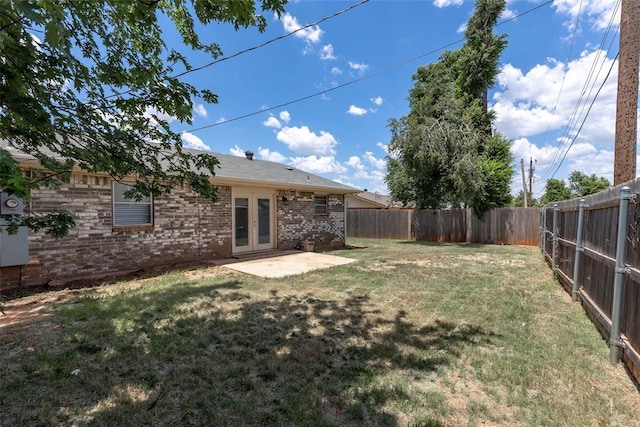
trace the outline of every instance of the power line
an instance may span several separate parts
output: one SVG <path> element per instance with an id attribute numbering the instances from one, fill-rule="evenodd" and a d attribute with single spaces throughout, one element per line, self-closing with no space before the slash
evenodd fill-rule
<path id="1" fill-rule="evenodd" d="M 576 128 L 580 118 L 584 112 L 588 101 L 585 99 L 590 97 L 596 85 L 596 78 L 601 72 L 607 58 L 606 54 L 604 59 L 600 64 L 600 69 L 594 74 L 606 41 L 609 35 L 614 22 L 617 10 L 620 5 L 620 0 L 619 0 L 613 10 L 606 30 L 601 41 L 579 97 L 573 111 L 570 116 L 570 121 L 566 126 L 562 137 L 559 138 L 560 142 L 553 155 L 550 165 L 546 169 L 546 171 L 541 178 L 546 180 L 550 172 L 559 160 L 563 152 L 562 159 L 566 158 L 568 150 L 567 145 L 573 143 L 579 134 L 579 131 L 575 134 L 573 140 L 571 136 L 574 132 Z M 615 33 L 607 49 L 607 55 L 611 50 L 615 37 Z M 559 164 L 552 175 L 553 176 L 558 171 Z M 579 126 L 581 130 L 585 121 Z M 589 90 L 587 95 L 587 88 L 591 86 Z M 592 104 L 596 100 L 594 98 Z"/>
<path id="2" fill-rule="evenodd" d="M 263 47 L 280 40 L 295 34 L 300 31 L 317 25 L 323 22 L 343 14 L 370 1 L 371 0 L 363 0 L 358 3 L 352 5 L 340 11 L 334 13 L 318 20 L 310 24 L 306 25 L 284 35 L 274 38 L 255 46 L 242 50 L 231 55 L 208 63 L 199 67 L 193 68 L 185 71 L 174 76 L 176 78 L 204 69 L 221 62 L 226 61 L 241 55 Z"/>
<path id="3" fill-rule="evenodd" d="M 171 77 L 173 78 L 178 78 L 188 74 L 202 70 L 218 63 L 223 62 L 263 47 L 293 35 L 305 29 L 310 28 L 328 20 L 341 15 L 370 1 L 371 0 L 361 0 L 361 1 L 330 15 L 324 17 L 310 24 L 308 24 L 286 34 L 273 38 L 255 46 L 241 50 L 229 56 L 214 60 L 204 65 L 186 70 Z M 135 89 L 130 89 L 123 92 L 117 92 L 106 97 L 107 99 L 124 95 L 133 92 Z"/>
<path id="4" fill-rule="evenodd" d="M 601 90 L 608 79 L 619 55 L 619 51 L 615 57 L 603 81 L 595 95 L 585 115 L 575 136 L 565 151 L 563 156 L 555 170 L 549 179 L 553 178 L 566 157 L 570 149 L 579 135 L 586 120 Z"/>
<path id="5" fill-rule="evenodd" d="M 280 108 L 309 99 L 318 96 L 334 91 L 359 82 L 379 75 L 417 60 L 421 58 L 460 43 L 465 39 L 461 39 L 412 58 L 390 66 L 378 71 L 330 88 L 286 102 L 267 108 L 219 122 L 186 131 L 187 132 L 193 132 L 217 126 L 242 119 L 263 113 L 264 112 Z"/>
<path id="6" fill-rule="evenodd" d="M 564 86 L 564 85 L 568 71 L 568 68 L 563 74 L 563 76 L 556 100 L 553 108 L 551 112 L 552 116 L 550 120 L 541 143 L 543 146 L 546 141 L 548 135 L 553 121 L 553 114 L 556 112 Z M 569 64 L 571 58 L 578 27 L 579 25 L 579 21 L 582 9 L 582 0 L 581 0 L 579 6 L 578 13 L 577 13 L 572 34 L 571 41 L 567 58 L 566 63 Z"/>
<path id="7" fill-rule="evenodd" d="M 466 39 L 462 38 L 414 57 L 400 62 L 373 73 L 365 75 L 354 80 L 308 95 L 289 101 L 273 106 L 215 123 L 184 131 L 190 133 L 218 126 L 253 116 L 275 109 L 281 108 L 293 104 L 328 93 L 379 75 L 400 67 L 437 52 L 448 48 L 463 42 Z M 553 0 L 549 0 L 520 14 L 500 22 L 495 26 L 500 26 L 539 9 L 553 3 Z"/>
<path id="8" fill-rule="evenodd" d="M 615 7 L 606 30 L 589 71 L 584 84 L 573 111 L 570 116 L 570 122 L 566 125 L 565 130 L 555 151 L 550 164 L 542 178 L 543 180 L 549 175 L 549 171 L 554 167 L 566 145 L 571 138 L 571 134 L 574 130 L 577 123 L 586 105 L 585 94 L 589 85 L 591 84 L 591 88 L 589 92 L 589 97 L 595 86 L 595 78 L 594 73 L 605 43 L 614 21 L 617 7 Z M 611 44 L 607 50 L 607 54 L 611 49 Z M 604 60 L 600 67 L 600 71 L 604 64 Z M 596 76 L 600 74 L 599 70 Z"/>

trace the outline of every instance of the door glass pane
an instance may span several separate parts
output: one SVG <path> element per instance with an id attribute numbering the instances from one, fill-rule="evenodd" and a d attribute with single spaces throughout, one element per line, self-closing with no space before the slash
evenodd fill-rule
<path id="1" fill-rule="evenodd" d="M 270 199 L 258 198 L 258 240 L 259 244 L 266 244 L 270 243 Z"/>
<path id="2" fill-rule="evenodd" d="M 247 246 L 249 243 L 249 202 L 248 198 L 235 198 L 235 210 L 234 214 L 235 218 L 235 246 Z"/>

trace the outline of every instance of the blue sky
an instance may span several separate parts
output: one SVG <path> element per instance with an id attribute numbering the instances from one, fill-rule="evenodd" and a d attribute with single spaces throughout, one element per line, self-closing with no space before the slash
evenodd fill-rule
<path id="1" fill-rule="evenodd" d="M 183 132 L 185 146 L 223 153 L 242 155 L 245 150 L 252 150 L 257 158 L 284 163 L 362 189 L 385 193 L 385 158 L 390 137 L 387 121 L 408 114 L 408 93 L 417 67 L 437 60 L 444 48 L 459 49 L 465 25 L 474 8 L 473 0 L 371 0 L 319 24 L 183 77 L 198 87 L 210 89 L 220 97 L 218 105 L 197 101 L 192 125 L 172 122 L 173 129 Z M 501 71 L 489 100 L 497 115 L 495 127 L 512 141 L 512 150 L 518 167 L 511 190 L 515 194 L 521 187 L 519 159 L 536 159 L 533 194 L 539 198 L 549 177 L 566 178 L 573 169 L 606 177 L 612 182 L 617 68 L 619 4 L 617 0 L 556 0 L 547 5 L 543 0 L 512 0 L 500 21 L 516 18 L 497 27 L 496 32 L 508 34 L 508 43 L 500 61 Z M 287 14 L 279 18 L 268 14 L 269 26 L 263 34 L 254 29 L 235 31 L 228 26 L 205 26 L 200 32 L 204 40 L 219 43 L 226 57 L 264 43 L 357 4 L 360 0 L 297 0 L 286 5 Z M 193 66 L 204 65 L 211 60 L 201 55 L 189 55 Z"/>

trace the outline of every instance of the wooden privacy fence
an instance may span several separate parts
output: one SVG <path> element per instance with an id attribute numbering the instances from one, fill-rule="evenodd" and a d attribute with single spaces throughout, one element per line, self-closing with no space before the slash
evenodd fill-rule
<path id="1" fill-rule="evenodd" d="M 524 245 L 537 246 L 539 239 L 539 209 L 533 208 L 497 208 L 489 211 L 482 220 L 478 218 L 467 209 L 439 210 L 420 210 L 415 213 L 414 230 L 417 241 L 462 242 L 490 244 Z"/>
<path id="2" fill-rule="evenodd" d="M 412 219 L 412 210 L 408 209 L 347 209 L 347 237 L 358 238 L 388 239 L 409 240 L 413 240 L 411 223 Z"/>
<path id="3" fill-rule="evenodd" d="M 352 209 L 347 211 L 347 237 L 360 238 L 393 239 L 444 242 L 464 242 L 488 244 L 516 244 L 536 246 L 539 244 L 539 231 L 540 211 L 536 208 L 500 208 L 489 211 L 483 220 L 478 219 L 467 209 L 438 210 Z"/>
<path id="4" fill-rule="evenodd" d="M 603 192 L 583 198 L 547 205 L 541 211 L 541 222 L 540 245 L 543 255 L 566 290 L 572 294 L 574 300 L 580 300 L 590 316 L 599 327 L 604 336 L 609 339 L 611 362 L 615 364 L 621 357 L 635 378 L 640 382 L 640 199 L 635 196 L 640 190 L 640 181 L 636 180 Z"/>

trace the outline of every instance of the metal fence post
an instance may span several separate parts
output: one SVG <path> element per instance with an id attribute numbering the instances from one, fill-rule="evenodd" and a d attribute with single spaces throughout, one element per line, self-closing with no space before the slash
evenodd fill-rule
<path id="1" fill-rule="evenodd" d="M 586 203 L 584 198 L 580 200 L 579 208 L 578 221 L 576 239 L 576 245 L 574 263 L 573 280 L 572 297 L 573 301 L 577 301 L 579 293 L 579 284 L 578 279 L 580 271 L 580 265 L 582 253 L 584 252 L 583 241 L 584 212 Z"/>
<path id="2" fill-rule="evenodd" d="M 545 212 L 544 208 L 540 208 L 540 219 L 539 224 L 540 222 L 539 233 L 539 247 L 544 257 L 544 236 L 546 232 L 544 222 Z"/>
<path id="3" fill-rule="evenodd" d="M 610 360 L 611 364 L 615 365 L 621 357 L 621 350 L 623 346 L 620 335 L 620 323 L 622 300 L 623 283 L 624 275 L 628 272 L 624 264 L 624 259 L 626 250 L 628 209 L 630 197 L 630 187 L 626 186 L 621 189 L 619 213 L 617 237 L 616 262 L 613 299 L 612 308 L 612 322 L 610 338 Z"/>
<path id="4" fill-rule="evenodd" d="M 543 223 L 542 244 L 542 249 L 543 257 L 546 257 L 547 254 L 546 249 L 547 236 L 548 232 L 547 217 L 547 207 L 543 208 Z"/>
<path id="5" fill-rule="evenodd" d="M 552 270 L 554 274 L 557 274 L 557 255 L 558 249 L 557 251 L 558 241 L 558 218 L 559 208 L 557 204 L 554 204 L 553 210 L 553 214 L 552 247 Z"/>

